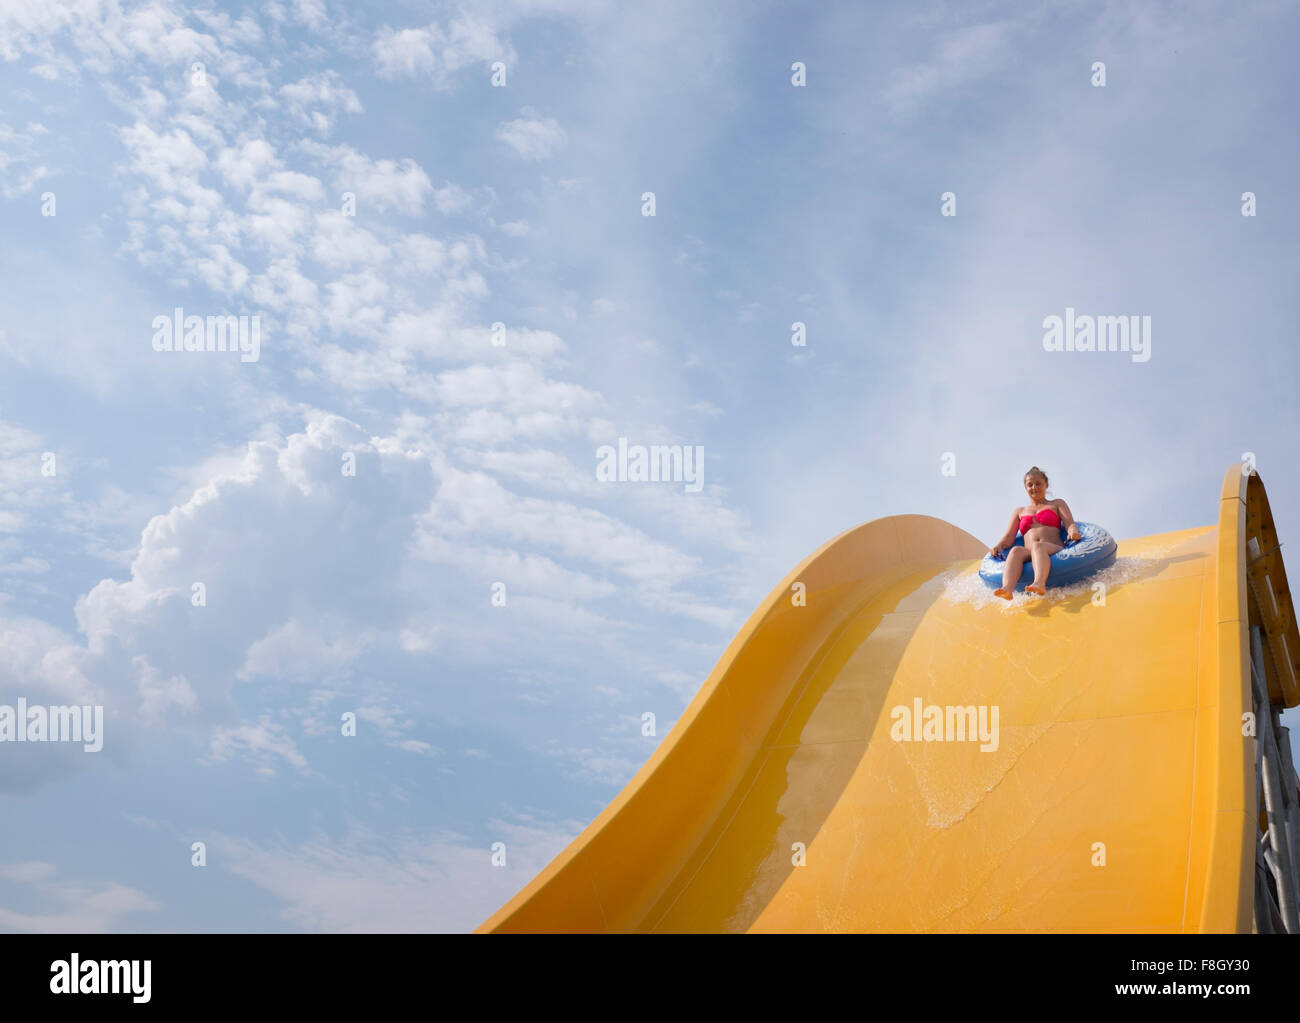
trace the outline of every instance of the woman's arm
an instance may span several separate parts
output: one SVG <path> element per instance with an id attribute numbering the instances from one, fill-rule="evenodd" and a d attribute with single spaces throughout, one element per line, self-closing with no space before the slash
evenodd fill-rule
<path id="1" fill-rule="evenodd" d="M 1012 515 L 1008 529 L 996 544 L 990 549 L 990 553 L 996 558 L 1001 556 L 1002 551 L 1013 544 L 1018 530 L 1019 522 L 1020 509 L 1016 509 Z"/>
<path id="2" fill-rule="evenodd" d="M 1062 499 L 1057 499 L 1057 505 L 1058 513 L 1061 519 L 1062 525 L 1066 527 L 1067 531 L 1067 536 L 1071 539 L 1076 539 L 1081 538 L 1081 534 L 1067 503 Z"/>

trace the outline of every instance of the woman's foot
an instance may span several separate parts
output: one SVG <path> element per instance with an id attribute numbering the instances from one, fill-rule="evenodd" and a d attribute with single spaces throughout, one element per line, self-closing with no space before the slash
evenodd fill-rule
<path id="1" fill-rule="evenodd" d="M 1010 590 L 1003 588 L 998 588 L 994 590 L 994 595 L 1001 598 L 1009 601 L 1013 599 L 1013 595 Z"/>
<path id="2" fill-rule="evenodd" d="M 1045 587 L 1036 583 L 1026 585 L 1026 592 L 1042 596 L 1045 596 Z"/>

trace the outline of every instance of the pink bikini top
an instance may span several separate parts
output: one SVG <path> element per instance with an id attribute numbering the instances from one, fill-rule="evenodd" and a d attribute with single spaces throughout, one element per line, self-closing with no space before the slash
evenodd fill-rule
<path id="1" fill-rule="evenodd" d="M 1019 525 L 1019 531 L 1022 535 L 1036 523 L 1060 528 L 1060 521 L 1056 512 L 1050 508 L 1040 509 L 1034 516 L 1027 515 L 1020 518 Z"/>

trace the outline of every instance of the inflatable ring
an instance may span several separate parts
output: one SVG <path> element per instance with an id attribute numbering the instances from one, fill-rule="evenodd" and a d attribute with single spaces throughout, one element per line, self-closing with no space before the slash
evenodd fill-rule
<path id="1" fill-rule="evenodd" d="M 1051 556 L 1051 567 L 1046 586 L 1052 588 L 1073 584 L 1111 565 L 1116 560 L 1117 544 L 1108 531 L 1092 523 L 1076 522 L 1082 538 L 1074 542 L 1068 541 L 1066 528 L 1060 530 L 1061 542 L 1066 548 Z M 1006 554 L 997 559 L 987 553 L 980 564 L 979 577 L 991 588 L 1001 588 Z M 1033 580 L 1033 570 L 1030 561 L 1026 560 L 1021 575 L 1014 588 L 1020 591 Z M 1012 546 L 1024 546 L 1023 537 L 1018 535 Z"/>

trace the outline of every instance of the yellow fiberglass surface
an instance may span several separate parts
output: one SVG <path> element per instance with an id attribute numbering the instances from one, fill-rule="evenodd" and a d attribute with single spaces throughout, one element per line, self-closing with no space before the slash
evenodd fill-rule
<path id="1" fill-rule="evenodd" d="M 897 515 L 854 527 L 814 552 L 777 586 L 736 636 L 668 737 L 613 802 L 545 869 L 478 929 L 482 932 L 1250 932 L 1257 823 L 1253 741 L 1243 734 L 1243 716 L 1251 710 L 1247 626 L 1260 624 L 1267 639 L 1269 697 L 1280 707 L 1300 703 L 1300 640 L 1263 483 L 1234 465 L 1226 473 L 1217 508 L 1208 494 L 1206 526 L 1120 542 L 1117 562 L 1101 579 L 1009 605 L 986 596 L 974 574 L 986 545 L 948 522 L 925 516 Z"/>

